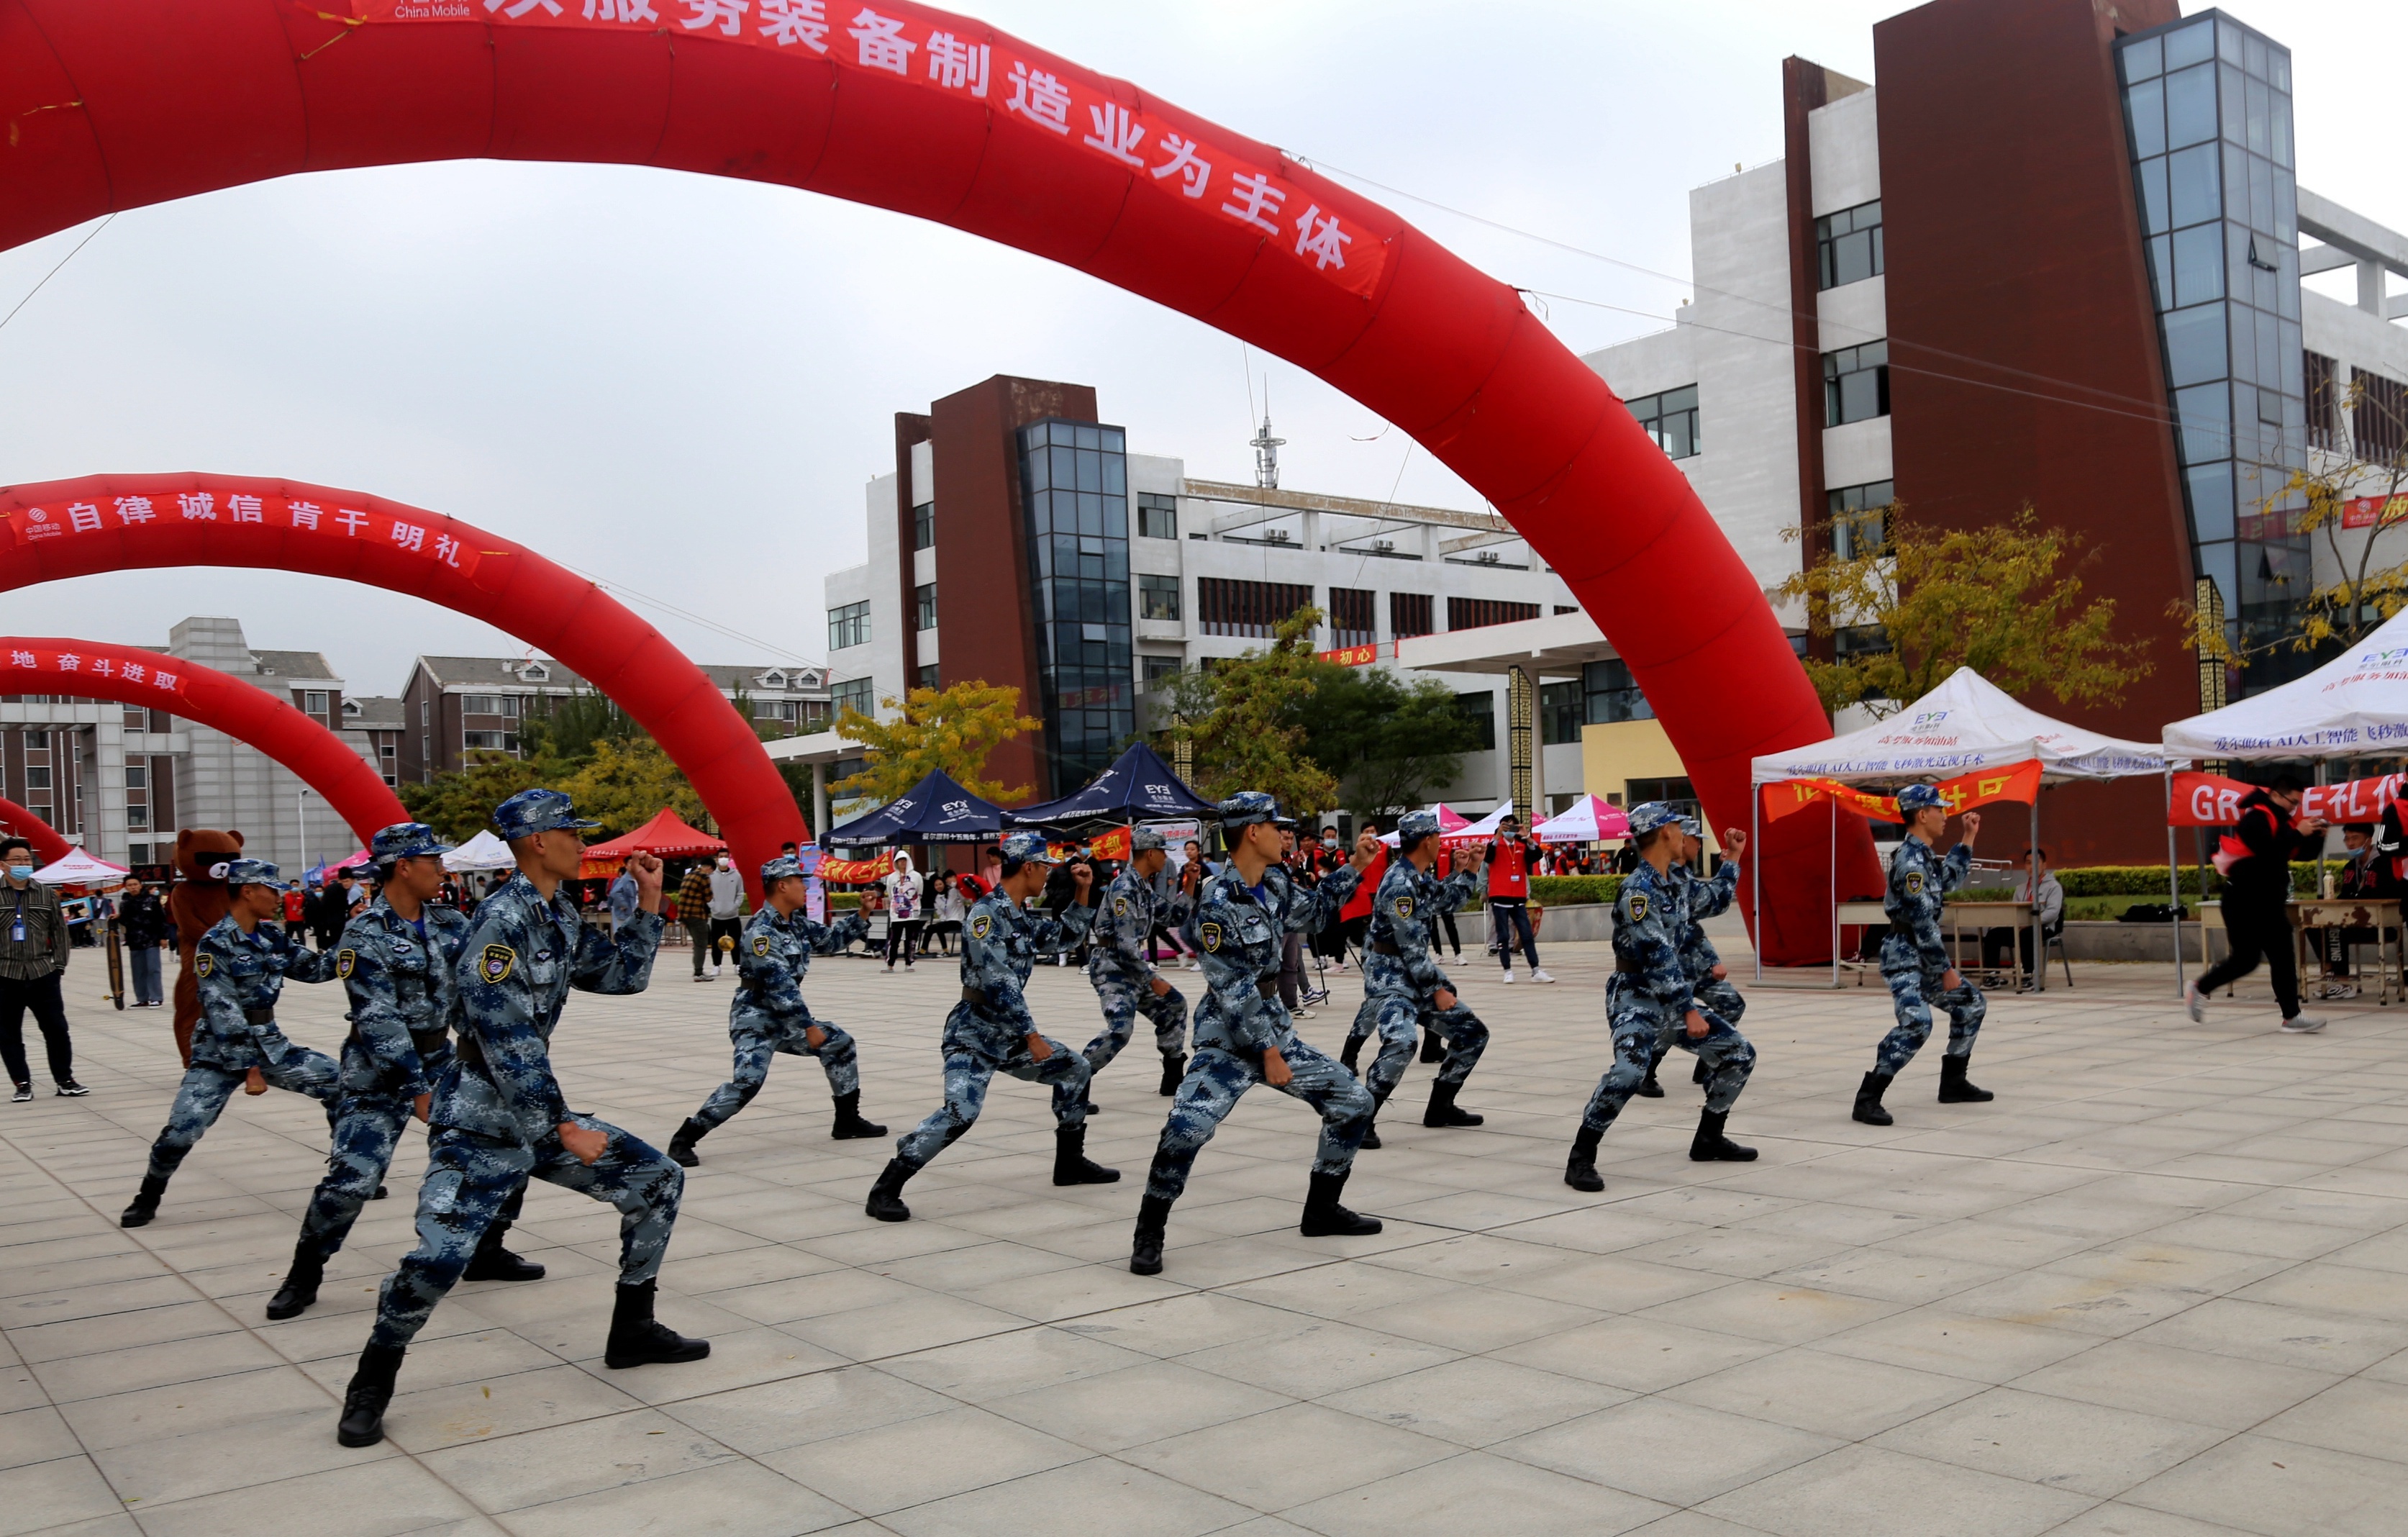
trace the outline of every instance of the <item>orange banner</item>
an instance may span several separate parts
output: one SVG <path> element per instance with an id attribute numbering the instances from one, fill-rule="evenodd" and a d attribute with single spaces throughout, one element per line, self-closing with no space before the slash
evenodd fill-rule
<path id="1" fill-rule="evenodd" d="M 1901 822 L 1895 797 L 1824 779 L 1802 779 L 1773 783 L 1763 787 L 1765 821 L 1776 821 L 1819 801 L 1832 800 L 1855 813 L 1875 821 Z M 2037 797 L 2042 767 L 2037 759 L 1945 781 L 1935 787 L 1951 814 L 1998 801 L 2028 804 Z"/>
<path id="2" fill-rule="evenodd" d="M 823 858 L 815 874 L 824 882 L 840 883 L 864 883 L 882 879 L 894 870 L 894 854 L 890 851 L 870 861 Z"/>
<path id="3" fill-rule="evenodd" d="M 1080 857 L 1082 846 L 1086 857 L 1125 862 L 1130 857 L 1131 837 L 1130 829 L 1121 826 L 1089 840 L 1084 844 L 1049 843 L 1049 851 L 1056 861 L 1066 861 Z"/>

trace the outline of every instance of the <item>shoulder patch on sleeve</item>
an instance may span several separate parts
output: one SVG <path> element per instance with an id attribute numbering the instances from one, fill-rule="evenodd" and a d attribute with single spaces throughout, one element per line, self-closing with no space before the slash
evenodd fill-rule
<path id="1" fill-rule="evenodd" d="M 1631 919 L 1635 922 L 1643 922 L 1648 914 L 1648 899 L 1644 893 L 1634 892 L 1629 898 L 1629 911 Z"/>
<path id="2" fill-rule="evenodd" d="M 507 979 L 513 968 L 517 957 L 514 950 L 507 945 L 494 943 L 485 946 L 480 958 L 479 972 L 480 979 L 489 984 L 497 984 Z"/>
<path id="3" fill-rule="evenodd" d="M 1414 911 L 1414 900 L 1410 895 L 1398 897 L 1392 904 L 1395 915 L 1399 918 L 1410 918 Z"/>
<path id="4" fill-rule="evenodd" d="M 336 970 L 338 979 L 347 980 L 352 973 L 355 968 L 357 957 L 356 953 L 353 949 L 347 947 L 339 951 L 337 955 Z"/>
<path id="5" fill-rule="evenodd" d="M 1198 935 L 1206 949 L 1218 953 L 1223 936 L 1222 926 L 1217 922 L 1208 921 L 1198 925 Z"/>
<path id="6" fill-rule="evenodd" d="M 197 955 L 195 966 L 196 976 L 201 979 L 208 979 L 214 972 L 214 957 L 205 950 Z"/>
<path id="7" fill-rule="evenodd" d="M 983 940 L 989 936 L 992 928 L 992 915 L 984 912 L 979 912 L 972 919 L 969 926 L 972 936 L 977 939 Z"/>
<path id="8" fill-rule="evenodd" d="M 1905 884 L 1910 895 L 1920 895 L 1924 884 L 1924 875 L 1919 869 L 1908 872 Z"/>
<path id="9" fill-rule="evenodd" d="M 769 938 L 765 934 L 754 936 L 752 946 L 752 952 L 757 957 L 767 957 L 770 953 L 771 947 Z"/>
<path id="10" fill-rule="evenodd" d="M 1113 912 L 1116 917 L 1125 919 L 1130 915 L 1130 906 L 1126 896 L 1115 897 L 1113 903 Z"/>

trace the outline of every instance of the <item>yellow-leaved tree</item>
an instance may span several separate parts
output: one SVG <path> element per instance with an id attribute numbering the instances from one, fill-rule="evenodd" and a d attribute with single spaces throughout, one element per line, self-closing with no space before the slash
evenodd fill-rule
<path id="1" fill-rule="evenodd" d="M 972 679 L 940 689 L 912 688 L 902 700 L 882 698 L 882 707 L 901 711 L 895 719 L 880 721 L 849 707 L 841 711 L 836 726 L 842 736 L 868 750 L 865 768 L 830 787 L 833 796 L 883 804 L 904 794 L 933 770 L 942 769 L 966 790 L 999 804 L 1021 799 L 1031 791 L 1028 785 L 1009 786 L 982 776 L 989 754 L 996 745 L 1042 727 L 1040 720 L 1020 714 L 1019 689 Z"/>
<path id="2" fill-rule="evenodd" d="M 684 775 L 661 747 L 648 736 L 624 740 L 604 740 L 595 743 L 590 756 L 573 774 L 554 786 L 569 794 L 581 816 L 603 824 L 594 840 L 619 836 L 647 822 L 666 805 L 692 826 L 710 831 L 701 800 Z"/>

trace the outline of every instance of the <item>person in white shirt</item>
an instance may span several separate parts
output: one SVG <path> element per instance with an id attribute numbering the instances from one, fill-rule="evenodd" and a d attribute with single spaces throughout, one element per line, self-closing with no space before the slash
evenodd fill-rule
<path id="1" fill-rule="evenodd" d="M 938 892 L 933 904 L 935 918 L 927 931 L 927 939 L 940 942 L 943 954 L 949 956 L 953 954 L 953 939 L 959 933 L 967 912 L 967 904 L 954 879 L 940 875 L 937 879 Z"/>
<path id="2" fill-rule="evenodd" d="M 2039 915 L 2045 939 L 2053 939 L 2062 931 L 2065 895 L 2060 883 L 2049 868 L 2046 849 L 2026 850 L 2024 873 L 2017 882 L 2013 898 Z M 2028 921 L 2012 929 L 1993 928 L 1984 931 L 1984 966 L 1996 968 L 2003 965 L 2011 932 L 2014 936 L 2027 977 L 2033 971 L 2033 932 Z M 2033 896 L 2035 870 L 2038 878 L 2038 897 Z"/>
<path id="3" fill-rule="evenodd" d="M 892 972 L 899 950 L 907 972 L 912 971 L 921 929 L 924 921 L 924 901 L 925 887 L 908 853 L 896 852 L 894 871 L 883 879 L 889 910 L 885 959 L 887 971 Z"/>

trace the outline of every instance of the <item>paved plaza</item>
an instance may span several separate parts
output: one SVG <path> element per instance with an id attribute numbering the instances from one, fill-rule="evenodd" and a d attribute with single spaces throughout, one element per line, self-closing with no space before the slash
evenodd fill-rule
<path id="1" fill-rule="evenodd" d="M 1165 1104 L 1143 1041 L 1100 1079 L 1089 1153 L 1125 1171 L 1118 1185 L 1055 1190 L 1043 1092 L 1000 1079 L 982 1124 L 908 1188 L 914 1221 L 881 1226 L 860 1210 L 889 1142 L 833 1142 L 817 1064 L 781 1056 L 761 1099 L 702 1147 L 662 1280 L 661 1318 L 714 1344 L 708 1362 L 611 1372 L 599 1362 L 615 1266 L 615 1213 L 538 1185 L 513 1243 L 552 1270 L 541 1284 L 462 1286 L 405 1364 L 383 1446 L 342 1450 L 333 1423 L 382 1276 L 408 1245 L 422 1154 L 411 1144 L 302 1319 L 265 1323 L 326 1139 L 321 1111 L 294 1095 L 236 1099 L 143 1230 L 116 1227 L 178 1079 L 165 1014 L 98 1005 L 88 951 L 68 974 L 87 1098 L 0 1108 L 0 1532 L 405 1534 L 2022 1534 L 2399 1533 L 2408 1511 L 2408 1011 L 2340 1004 L 2325 1035 L 2280 1037 L 2262 984 L 2192 1027 L 2160 969 L 2086 967 L 2073 990 L 1993 1000 L 1973 1077 L 2000 1096 L 1986 1107 L 1934 1104 L 1937 1043 L 1890 1094 L 1893 1128 L 1854 1125 L 1849 1097 L 1890 1016 L 1880 989 L 1751 988 L 1759 1066 L 1731 1128 L 1764 1156 L 1749 1166 L 1687 1162 L 1698 1101 L 1683 1057 L 1605 1140 L 1603 1196 L 1578 1195 L 1559 1176 L 1580 1106 L 1606 1059 L 1603 945 L 1552 947 L 1556 986 L 1503 985 L 1473 956 L 1455 968 L 1496 1041 L 1463 1099 L 1487 1125 L 1439 1133 L 1417 1124 L 1430 1069 L 1415 1066 L 1346 1198 L 1388 1224 L 1376 1240 L 1304 1240 L 1295 1231 L 1315 1122 L 1293 1100 L 1257 1090 L 1202 1155 L 1158 1278 L 1127 1272 L 1130 1225 Z M 661 1143 L 726 1070 L 726 981 L 697 986 L 671 951 L 644 997 L 572 999 L 554 1054 L 570 1102 Z M 899 1133 L 938 1102 L 937 1026 L 957 992 L 953 969 L 823 961 L 810 977 L 814 1005 L 861 1039 L 865 1112 Z M 1082 1042 L 1099 1018 L 1082 976 L 1040 968 L 1030 991 L 1050 1034 Z M 330 1050 L 341 1030 L 337 987 L 288 988 L 294 1038 Z M 1351 975 L 1303 1033 L 1334 1051 L 1360 988 Z"/>

